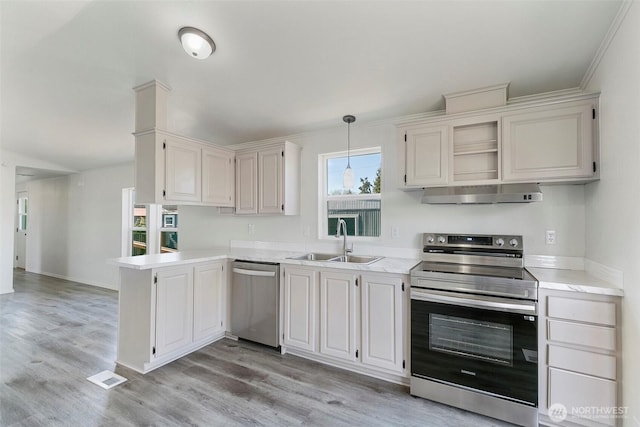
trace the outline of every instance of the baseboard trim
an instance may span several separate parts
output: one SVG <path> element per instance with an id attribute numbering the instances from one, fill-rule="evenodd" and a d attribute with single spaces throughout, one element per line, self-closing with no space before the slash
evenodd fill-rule
<path id="1" fill-rule="evenodd" d="M 401 374 L 395 374 L 382 372 L 368 367 L 353 365 L 347 362 L 337 361 L 314 353 L 310 353 L 303 350 L 299 350 L 294 348 L 282 346 L 281 351 L 282 354 L 289 354 L 304 358 L 335 367 L 382 380 L 401 385 L 409 386 L 409 377 Z"/>
<path id="2" fill-rule="evenodd" d="M 41 271 L 42 272 L 32 271 L 27 271 L 29 272 L 46 276 L 74 282 L 85 285 L 111 290 L 118 291 L 117 285 L 113 285 L 97 282 L 91 282 L 81 279 L 76 278 L 69 276 L 53 273 Z"/>

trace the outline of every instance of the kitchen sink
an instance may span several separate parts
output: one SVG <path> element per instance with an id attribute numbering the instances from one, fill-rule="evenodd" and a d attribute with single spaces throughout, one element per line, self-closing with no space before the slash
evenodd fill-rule
<path id="1" fill-rule="evenodd" d="M 328 261 L 337 262 L 353 263 L 362 264 L 370 264 L 376 262 L 384 257 L 366 256 L 346 255 L 348 256 L 339 256 L 331 259 Z"/>
<path id="2" fill-rule="evenodd" d="M 290 259 L 298 260 L 317 261 L 327 261 L 333 258 L 339 257 L 339 255 L 337 254 L 312 253 L 306 253 L 306 254 L 298 256 L 294 256 L 287 258 Z"/>
<path id="3" fill-rule="evenodd" d="M 308 261 L 323 261 L 338 262 L 360 264 L 370 264 L 379 260 L 384 257 L 365 256 L 361 256 L 353 255 L 341 256 L 337 254 L 315 253 L 307 253 L 302 255 L 296 256 L 288 257 L 288 259 Z"/>

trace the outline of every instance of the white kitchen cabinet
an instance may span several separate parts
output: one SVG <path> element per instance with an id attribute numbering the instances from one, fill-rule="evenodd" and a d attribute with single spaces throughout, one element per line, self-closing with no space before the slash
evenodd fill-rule
<path id="1" fill-rule="evenodd" d="M 284 276 L 284 283 L 282 287 L 283 295 L 283 345 L 312 352 L 317 351 L 317 327 L 318 295 L 317 274 L 316 270 L 286 266 Z"/>
<path id="2" fill-rule="evenodd" d="M 226 301 L 226 277 L 223 273 L 225 261 L 218 261 L 184 266 L 141 270 L 120 268 L 120 280 L 118 326 L 118 355 L 117 363 L 142 373 L 148 372 L 224 337 L 225 329 L 224 324 Z"/>
<path id="3" fill-rule="evenodd" d="M 165 158 L 166 166 L 165 170 L 166 188 L 165 200 L 179 202 L 201 202 L 202 158 L 202 151 L 200 146 L 174 138 L 167 137 L 165 144 Z"/>
<path id="4" fill-rule="evenodd" d="M 499 159 L 500 143 L 500 115 L 484 115 L 450 121 L 449 135 L 451 151 L 449 170 L 449 182 L 455 184 L 497 184 L 500 177 L 500 163 Z"/>
<path id="5" fill-rule="evenodd" d="M 136 203 L 208 205 L 219 206 L 233 206 L 235 171 L 233 159 L 235 155 L 233 151 L 159 130 L 153 130 L 136 133 L 135 177 Z"/>
<path id="6" fill-rule="evenodd" d="M 258 212 L 268 214 L 280 213 L 284 210 L 283 199 L 283 167 L 284 151 L 280 148 L 276 147 L 268 150 L 262 150 L 258 152 Z"/>
<path id="7" fill-rule="evenodd" d="M 287 352 L 364 374 L 400 383 L 406 383 L 408 376 L 407 357 L 409 353 L 408 326 L 408 295 L 403 284 L 408 281 L 408 276 L 385 273 L 372 273 L 346 269 L 337 269 L 305 266 L 301 267 L 287 265 L 284 269 L 283 298 L 283 332 L 282 351 Z"/>
<path id="8" fill-rule="evenodd" d="M 397 124 L 398 187 L 405 190 L 433 187 L 537 182 L 558 183 L 569 182 L 582 183 L 599 179 L 598 161 L 599 157 L 597 112 L 598 94 L 582 94 L 569 96 L 536 97 L 510 102 L 506 105 L 488 109 L 436 115 L 419 121 L 414 120 Z"/>
<path id="9" fill-rule="evenodd" d="M 362 348 L 362 363 L 368 365 L 392 371 L 402 372 L 404 368 L 403 352 L 404 348 L 403 325 L 403 291 L 404 285 L 402 277 L 371 273 L 361 275 L 361 300 L 362 314 L 361 318 Z"/>
<path id="10" fill-rule="evenodd" d="M 593 100 L 571 102 L 503 114 L 503 181 L 514 182 L 582 180 L 596 177 L 595 143 L 596 107 Z"/>
<path id="11" fill-rule="evenodd" d="M 193 338 L 193 269 L 182 267 L 173 269 L 162 270 L 157 273 L 156 302 L 156 356 L 161 357 L 190 343 Z"/>
<path id="12" fill-rule="evenodd" d="M 354 272 L 320 271 L 320 353 L 325 355 L 347 360 L 354 361 L 359 357 L 357 346 L 358 339 L 357 332 L 358 305 L 357 300 L 359 296 L 357 278 Z"/>
<path id="13" fill-rule="evenodd" d="M 236 214 L 256 214 L 258 211 L 258 194 L 257 190 L 258 180 L 258 165 L 257 161 L 258 157 L 258 152 L 245 152 L 236 154 Z"/>
<path id="14" fill-rule="evenodd" d="M 226 281 L 224 275 L 224 266 L 223 261 L 194 266 L 193 319 L 193 340 L 198 341 L 224 333 Z"/>
<path id="15" fill-rule="evenodd" d="M 448 181 L 449 151 L 448 125 L 444 124 L 417 125 L 398 128 L 399 170 L 401 175 L 399 180 L 405 188 L 446 185 Z"/>
<path id="16" fill-rule="evenodd" d="M 236 153 L 236 214 L 264 214 L 299 215 L 300 185 L 300 148 L 296 145 L 286 141 L 254 149 L 241 150 Z"/>
<path id="17" fill-rule="evenodd" d="M 224 207 L 233 207 L 235 204 L 235 186 L 234 153 L 225 149 L 207 147 L 202 149 L 202 202 L 205 204 Z"/>
<path id="18" fill-rule="evenodd" d="M 620 297 L 553 290 L 539 289 L 540 324 L 539 329 L 539 408 L 541 416 L 541 423 L 553 425 L 548 416 L 550 408 L 554 405 L 561 404 L 568 410 L 567 420 L 578 425 L 592 426 L 605 425 L 616 426 L 619 421 L 616 417 L 599 416 L 595 411 L 609 411 L 620 406 L 619 401 L 621 386 L 620 353 Z"/>

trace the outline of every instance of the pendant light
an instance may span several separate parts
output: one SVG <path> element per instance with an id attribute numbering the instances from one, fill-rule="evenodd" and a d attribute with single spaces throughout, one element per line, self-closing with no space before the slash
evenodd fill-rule
<path id="1" fill-rule="evenodd" d="M 216 45 L 209 35 L 199 29 L 191 27 L 184 27 L 179 30 L 178 35 L 184 50 L 192 57 L 196 59 L 205 59 L 211 55 L 216 49 Z"/>
<path id="2" fill-rule="evenodd" d="M 342 120 L 348 124 L 348 163 L 343 174 L 343 189 L 350 190 L 354 185 L 354 176 L 353 171 L 350 165 L 350 124 L 356 121 L 355 116 L 351 115 L 345 115 Z"/>

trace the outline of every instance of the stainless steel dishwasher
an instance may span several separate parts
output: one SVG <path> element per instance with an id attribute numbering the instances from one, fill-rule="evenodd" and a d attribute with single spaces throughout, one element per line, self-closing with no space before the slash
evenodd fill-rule
<path id="1" fill-rule="evenodd" d="M 274 347 L 279 347 L 279 264 L 260 263 L 245 261 L 234 261 L 233 266 L 231 297 L 231 333 L 237 337 Z"/>

